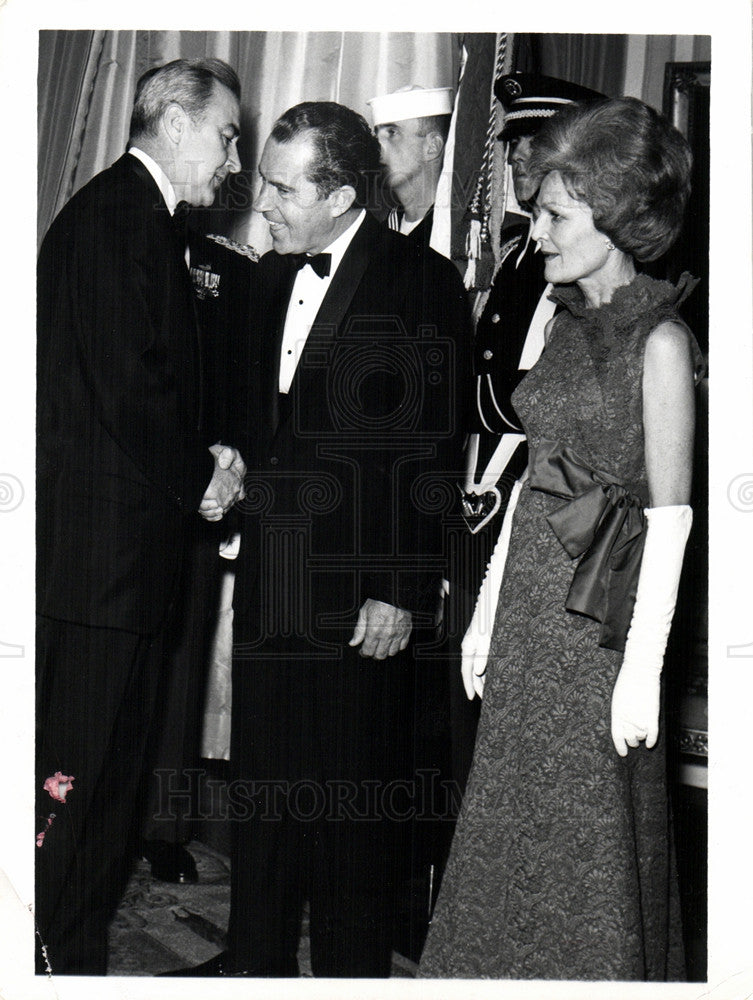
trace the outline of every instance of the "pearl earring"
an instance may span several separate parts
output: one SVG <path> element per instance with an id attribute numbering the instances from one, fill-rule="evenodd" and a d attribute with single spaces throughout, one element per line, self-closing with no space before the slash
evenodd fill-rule
<path id="1" fill-rule="evenodd" d="M 614 250 L 615 246 L 614 245 L 610 239 L 606 239 L 606 247 L 608 251 Z"/>

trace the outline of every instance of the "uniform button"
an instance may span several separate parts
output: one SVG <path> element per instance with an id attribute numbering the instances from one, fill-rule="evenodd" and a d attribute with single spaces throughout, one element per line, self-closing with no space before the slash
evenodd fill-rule
<path id="1" fill-rule="evenodd" d="M 495 324 L 499 323 L 501 318 L 499 314 L 498 313 L 494 313 L 491 317 L 491 322 Z"/>
<path id="2" fill-rule="evenodd" d="M 275 466 L 278 464 L 279 460 L 276 456 L 272 456 L 269 460 L 271 465 Z"/>
<path id="3" fill-rule="evenodd" d="M 483 352 L 483 358 L 488 361 L 492 359 L 493 357 L 493 352 L 488 349 Z"/>

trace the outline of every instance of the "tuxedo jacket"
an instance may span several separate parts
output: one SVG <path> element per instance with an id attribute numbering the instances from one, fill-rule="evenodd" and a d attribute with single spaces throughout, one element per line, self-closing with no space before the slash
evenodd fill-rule
<path id="1" fill-rule="evenodd" d="M 70 622 L 150 633 L 163 621 L 179 580 L 187 537 L 200 520 L 197 510 L 214 468 L 209 450 L 217 429 L 208 425 L 202 373 L 205 362 L 191 281 L 184 257 L 185 243 L 178 237 L 158 187 L 140 161 L 127 154 L 81 189 L 58 215 L 45 238 L 38 261 L 37 506 L 37 604 L 39 613 Z"/>
<path id="2" fill-rule="evenodd" d="M 254 429 L 247 487 L 235 603 L 239 636 L 256 613 L 267 622 L 253 639 L 261 644 L 284 632 L 303 649 L 351 635 L 359 607 L 368 597 L 407 609 L 428 623 L 436 612 L 446 556 L 443 529 L 455 502 L 452 491 L 461 458 L 463 396 L 469 373 L 470 329 L 465 293 L 455 267 L 433 251 L 418 254 L 410 242 L 366 214 L 333 278 L 309 334 L 288 395 L 278 392 L 280 350 L 286 312 L 296 272 L 291 258 L 271 252 L 263 256 L 260 267 L 267 307 L 258 362 L 258 391 L 248 390 L 247 424 Z"/>

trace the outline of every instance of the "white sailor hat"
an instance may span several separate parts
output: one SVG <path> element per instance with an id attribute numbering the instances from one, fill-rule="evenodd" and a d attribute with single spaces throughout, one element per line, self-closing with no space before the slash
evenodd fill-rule
<path id="1" fill-rule="evenodd" d="M 453 91 L 450 87 L 434 88 L 425 88 L 418 85 L 408 85 L 395 92 L 370 99 L 367 103 L 371 106 L 374 127 L 386 123 L 439 115 L 451 114 L 453 105 Z"/>

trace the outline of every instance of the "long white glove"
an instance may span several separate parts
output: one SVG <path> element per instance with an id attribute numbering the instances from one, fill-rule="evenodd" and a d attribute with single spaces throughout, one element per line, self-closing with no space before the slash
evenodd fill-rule
<path id="1" fill-rule="evenodd" d="M 499 536 L 490 560 L 477 600 L 473 617 L 461 644 L 461 676 L 468 699 L 472 700 L 477 693 L 480 699 L 483 695 L 486 668 L 499 596 L 509 544 L 513 514 L 522 486 L 522 480 L 518 480 L 513 485 Z"/>
<path id="2" fill-rule="evenodd" d="M 651 508 L 645 510 L 647 521 L 645 544 L 639 576 L 635 604 L 627 637 L 623 662 L 613 690 L 611 709 L 611 734 L 617 753 L 623 757 L 627 756 L 628 747 L 636 747 L 644 738 L 647 748 L 653 747 L 658 739 L 660 698 L 660 680 L 666 645 L 674 613 L 685 547 L 692 522 L 692 510 L 688 505 Z"/>

